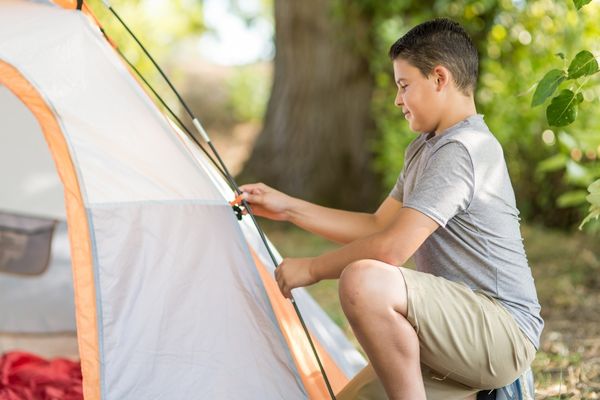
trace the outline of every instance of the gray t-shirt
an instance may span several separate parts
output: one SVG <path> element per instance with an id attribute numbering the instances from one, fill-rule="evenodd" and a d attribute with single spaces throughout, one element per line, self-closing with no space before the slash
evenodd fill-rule
<path id="1" fill-rule="evenodd" d="M 521 329 L 537 348 L 543 326 L 534 282 L 523 246 L 514 194 L 501 147 L 484 122 L 482 115 L 474 115 L 449 128 L 440 135 L 421 134 L 408 146 L 405 156 L 404 167 L 390 196 L 402 202 L 403 206 L 417 210 L 436 221 L 440 226 L 420 247 L 413 256 L 418 270 L 458 282 L 464 283 L 474 290 L 482 290 L 500 301 L 514 318 Z"/>

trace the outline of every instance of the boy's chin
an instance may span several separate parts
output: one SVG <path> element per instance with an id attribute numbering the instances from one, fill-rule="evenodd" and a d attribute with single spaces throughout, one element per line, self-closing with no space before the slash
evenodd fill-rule
<path id="1" fill-rule="evenodd" d="M 409 127 L 409 129 L 416 134 L 428 134 L 433 131 L 434 128 L 427 127 L 422 124 L 415 123 L 415 121 L 414 120 L 410 120 L 408 121 Z"/>
<path id="2" fill-rule="evenodd" d="M 416 134 L 420 134 L 429 133 L 427 130 L 420 126 L 412 123 L 412 121 L 409 121 L 409 128 L 412 132 Z"/>

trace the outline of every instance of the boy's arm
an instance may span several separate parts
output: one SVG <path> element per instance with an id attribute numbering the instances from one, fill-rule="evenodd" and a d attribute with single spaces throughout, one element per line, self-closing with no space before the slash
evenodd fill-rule
<path id="1" fill-rule="evenodd" d="M 371 235 L 386 228 L 402 207 L 402 203 L 388 196 L 375 213 L 367 213 L 353 212 L 323 207 L 301 200 L 296 200 L 288 212 L 289 217 L 289 221 L 306 230 L 336 242 L 346 244 L 358 239 Z"/>
<path id="2" fill-rule="evenodd" d="M 392 223 L 383 230 L 363 238 L 354 241 L 338 249 L 313 258 L 285 259 L 275 271 L 278 284 L 285 297 L 291 297 L 290 291 L 294 288 L 309 285 L 324 279 L 338 279 L 344 268 L 353 262 L 363 259 L 372 259 L 399 266 L 403 265 L 421 245 L 439 226 L 436 222 L 419 211 L 409 208 L 402 208 L 397 214 Z"/>
<path id="3" fill-rule="evenodd" d="M 324 207 L 292 197 L 262 184 L 248 184 L 240 187 L 251 206 L 255 214 L 275 220 L 283 220 L 291 222 L 308 231 L 339 243 L 348 243 L 354 240 L 370 235 L 387 227 L 402 207 L 402 203 L 390 197 L 386 199 L 374 214 L 345 211 Z"/>

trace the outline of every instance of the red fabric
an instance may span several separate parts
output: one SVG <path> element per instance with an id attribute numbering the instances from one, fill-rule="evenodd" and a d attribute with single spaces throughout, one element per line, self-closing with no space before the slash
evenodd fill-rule
<path id="1" fill-rule="evenodd" d="M 0 400 L 83 400 L 82 377 L 80 363 L 58 358 L 50 361 L 41 358 L 32 354 L 20 352 L 11 352 L 3 355 L 0 359 Z"/>

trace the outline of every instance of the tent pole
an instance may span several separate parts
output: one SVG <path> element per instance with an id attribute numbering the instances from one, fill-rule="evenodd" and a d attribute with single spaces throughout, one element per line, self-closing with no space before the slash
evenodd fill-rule
<path id="1" fill-rule="evenodd" d="M 174 93 L 189 116 L 198 132 L 203 138 L 209 146 L 222 168 L 225 177 L 239 196 L 242 192 L 229 171 L 199 120 L 195 116 L 174 86 L 154 59 L 127 25 L 120 17 L 110 4 L 108 0 L 102 0 L 103 3 L 116 18 L 136 42 L 158 71 Z M 317 361 L 331 399 L 335 400 L 336 398 L 322 363 L 314 345 L 310 334 L 298 307 L 293 297 L 291 301 Z M 264 233 L 257 221 L 250 206 L 244 198 L 241 202 L 247 210 L 257 230 L 262 241 L 266 248 L 275 267 L 278 268 L 278 263 L 272 251 Z"/>

